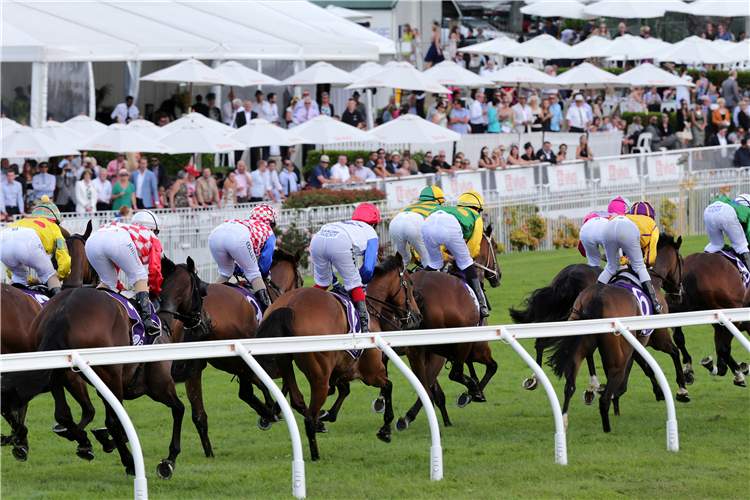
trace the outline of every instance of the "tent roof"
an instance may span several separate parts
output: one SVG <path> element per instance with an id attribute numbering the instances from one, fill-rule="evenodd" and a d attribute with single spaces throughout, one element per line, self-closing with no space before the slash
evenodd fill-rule
<path id="1" fill-rule="evenodd" d="M 198 2 L 168 0 L 158 2 L 136 1 L 118 2 L 111 0 L 57 0 L 35 1 L 13 0 L 3 2 L 2 60 L 10 62 L 116 61 L 141 60 L 179 60 L 191 57 L 202 59 L 361 60 L 376 59 L 380 53 L 395 53 L 395 46 L 392 41 L 306 1 L 276 2 L 265 1 L 231 2 Z"/>

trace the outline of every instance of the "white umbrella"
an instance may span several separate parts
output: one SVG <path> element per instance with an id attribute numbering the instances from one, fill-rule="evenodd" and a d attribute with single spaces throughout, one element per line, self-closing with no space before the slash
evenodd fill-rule
<path id="1" fill-rule="evenodd" d="M 520 45 L 517 41 L 510 38 L 502 37 L 485 42 L 479 43 L 470 47 L 461 49 L 464 52 L 473 54 L 496 55 L 504 55 L 507 51 Z"/>
<path id="2" fill-rule="evenodd" d="M 460 66 L 452 61 L 446 60 L 423 72 L 424 76 L 440 84 L 448 86 L 457 87 L 477 88 L 490 87 L 494 84 L 492 81 Z"/>
<path id="3" fill-rule="evenodd" d="M 725 54 L 730 57 L 734 61 L 746 61 L 750 60 L 750 40 L 745 40 L 747 41 L 732 44 L 728 47 L 721 47 Z"/>
<path id="4" fill-rule="evenodd" d="M 256 118 L 251 121 L 228 136 L 229 138 L 237 141 L 243 143 L 244 148 L 262 147 L 278 145 L 279 146 L 289 146 L 301 143 L 302 139 L 297 134 L 297 126 L 293 129 L 289 130 L 279 127 L 264 119 Z"/>
<path id="5" fill-rule="evenodd" d="M 450 89 L 440 84 L 419 71 L 412 65 L 406 62 L 393 62 L 387 64 L 383 69 L 367 77 L 361 79 L 346 87 L 347 90 L 369 88 L 388 88 L 405 89 L 417 91 L 424 91 L 436 93 L 451 93 Z"/>
<path id="6" fill-rule="evenodd" d="M 657 0 L 655 1 L 649 1 L 649 9 L 651 5 L 655 5 L 657 8 L 665 10 L 666 12 L 683 13 L 689 13 L 691 6 L 683 1 L 681 0 Z"/>
<path id="7" fill-rule="evenodd" d="M 333 5 L 328 5 L 326 8 L 328 11 L 340 17 L 347 19 L 351 21 L 362 21 L 372 19 L 372 16 L 366 13 Z"/>
<path id="8" fill-rule="evenodd" d="M 87 137 L 71 129 L 56 121 L 50 120 L 43 123 L 41 128 L 37 129 L 39 133 L 52 138 L 63 144 L 67 144 L 74 147 L 83 142 Z"/>
<path id="9" fill-rule="evenodd" d="M 173 154 L 186 153 L 223 153 L 236 150 L 242 150 L 246 148 L 244 144 L 220 133 L 211 128 L 203 127 L 201 123 L 193 121 L 182 123 L 180 128 L 161 138 L 159 142 L 167 146 Z"/>
<path id="10" fill-rule="evenodd" d="M 21 126 L 19 123 L 3 115 L 0 119 L 0 125 L 3 129 L 10 128 L 16 128 Z"/>
<path id="11" fill-rule="evenodd" d="M 574 59 L 585 59 L 593 57 L 600 57 L 607 52 L 608 47 L 613 43 L 609 40 L 600 36 L 590 36 L 582 42 L 576 44 L 571 47 L 572 52 L 575 56 Z"/>
<path id="12" fill-rule="evenodd" d="M 320 115 L 300 125 L 296 126 L 293 130 L 294 135 L 300 137 L 302 142 L 306 144 L 321 144 L 326 145 L 357 141 L 371 141 L 372 139 L 369 133 L 361 130 L 325 115 Z"/>
<path id="13" fill-rule="evenodd" d="M 141 118 L 132 121 L 125 126 L 129 128 L 137 130 L 138 132 L 142 133 L 156 137 L 162 135 L 162 129 L 160 128 L 152 122 Z"/>
<path id="14" fill-rule="evenodd" d="M 230 60 L 215 68 L 216 71 L 233 80 L 239 82 L 241 87 L 260 85 L 278 85 L 281 81 L 254 70 L 234 60 Z"/>
<path id="15" fill-rule="evenodd" d="M 596 17 L 607 17 L 623 19 L 629 19 L 650 18 L 663 17 L 665 13 L 664 7 L 659 5 L 659 2 L 650 3 L 634 0 L 601 0 L 584 7 L 584 13 Z"/>
<path id="16" fill-rule="evenodd" d="M 377 127 L 370 131 L 374 139 L 380 142 L 392 144 L 399 143 L 427 143 L 432 144 L 449 141 L 454 142 L 461 140 L 462 136 L 458 133 L 430 122 L 418 116 L 410 114 L 406 114 Z"/>
<path id="17" fill-rule="evenodd" d="M 61 143 L 55 139 L 29 127 L 18 127 L 9 133 L 3 136 L 2 145 L 0 154 L 3 158 L 14 157 L 34 157 L 32 158 L 59 156 L 77 155 L 78 151 L 74 147 Z"/>
<path id="18" fill-rule="evenodd" d="M 623 56 L 630 60 L 648 59 L 657 58 L 661 59 L 661 54 L 663 54 L 663 46 L 661 47 L 655 42 L 650 42 L 646 39 L 628 34 L 616 38 L 608 43 L 602 43 L 602 50 L 595 56 L 604 57 L 610 57 Z"/>
<path id="19" fill-rule="evenodd" d="M 109 126 L 106 131 L 82 143 L 78 146 L 80 150 L 93 151 L 128 152 L 152 152 L 171 153 L 171 150 L 166 146 L 157 142 L 156 140 L 141 133 L 135 128 L 130 128 L 125 125 L 117 123 Z"/>
<path id="20" fill-rule="evenodd" d="M 64 126 L 85 137 L 92 136 L 96 134 L 99 134 L 107 130 L 107 126 L 86 115 L 82 114 L 63 122 Z"/>
<path id="21" fill-rule="evenodd" d="M 523 14 L 545 17 L 560 17 L 574 19 L 590 19 L 597 16 L 590 16 L 584 13 L 584 6 L 581 2 L 574 0 L 542 0 L 525 6 L 520 9 Z"/>
<path id="22" fill-rule="evenodd" d="M 708 40 L 696 36 L 692 36 L 674 44 L 672 50 L 666 52 L 659 55 L 658 58 L 663 61 L 681 62 L 687 64 L 698 64 L 703 63 L 716 64 L 733 63 L 733 58 L 725 54 L 719 47 Z"/>
<path id="23" fill-rule="evenodd" d="M 533 58 L 549 60 L 550 59 L 572 59 L 572 51 L 570 46 L 561 42 L 555 38 L 547 34 L 543 34 L 525 42 L 505 52 L 504 56 L 516 58 Z"/>
<path id="24" fill-rule="evenodd" d="M 192 58 L 169 67 L 160 70 L 140 78 L 141 81 L 147 81 L 167 83 L 187 83 L 198 86 L 228 85 L 232 86 L 241 86 L 241 83 L 206 65 L 197 59 Z"/>
<path id="25" fill-rule="evenodd" d="M 723 17 L 745 17 L 750 16 L 750 4 L 746 1 L 734 1 L 698 0 L 688 6 L 689 10 L 688 13 L 698 16 Z"/>
<path id="26" fill-rule="evenodd" d="M 185 123 L 195 122 L 206 128 L 211 128 L 220 133 L 227 135 L 232 133 L 238 130 L 228 126 L 222 122 L 212 120 L 197 112 L 191 112 L 172 122 L 160 128 L 155 134 L 158 137 L 162 137 L 183 127 Z"/>
<path id="27" fill-rule="evenodd" d="M 555 79 L 558 84 L 564 88 L 577 89 L 594 89 L 624 87 L 631 86 L 622 82 L 617 76 L 613 74 L 598 68 L 590 63 L 585 62 L 580 65 L 573 68 L 560 75 Z"/>
<path id="28" fill-rule="evenodd" d="M 302 71 L 291 76 L 282 81 L 280 85 L 293 86 L 306 86 L 320 84 L 330 84 L 333 86 L 345 86 L 356 81 L 356 77 L 351 76 L 349 73 L 326 62 L 320 61 Z"/>
<path id="29" fill-rule="evenodd" d="M 560 88 L 555 78 L 539 70 L 528 64 L 521 62 L 515 62 L 495 72 L 491 75 L 491 79 L 495 82 L 497 86 L 507 86 L 541 88 Z"/>
<path id="30" fill-rule="evenodd" d="M 357 80 L 364 78 L 373 74 L 383 69 L 383 66 L 373 61 L 369 61 L 364 63 L 349 73 L 353 77 Z"/>
<path id="31" fill-rule="evenodd" d="M 691 87 L 695 87 L 695 84 L 687 82 L 681 78 L 659 68 L 650 63 L 643 63 L 632 69 L 619 75 L 619 80 L 634 87 L 674 87 L 678 86 Z"/>

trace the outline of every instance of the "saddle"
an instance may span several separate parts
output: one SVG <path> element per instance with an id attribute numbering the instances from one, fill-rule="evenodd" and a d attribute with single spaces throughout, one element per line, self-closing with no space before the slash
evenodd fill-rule
<path id="1" fill-rule="evenodd" d="M 37 285 L 29 286 L 22 284 L 18 283 L 14 283 L 10 285 L 28 295 L 36 301 L 43 307 L 51 297 L 49 290 L 45 285 Z"/>
<path id="2" fill-rule="evenodd" d="M 348 334 L 361 333 L 361 324 L 358 312 L 354 306 L 352 298 L 350 293 L 344 289 L 344 287 L 337 282 L 329 292 L 338 300 L 344 308 L 349 326 Z M 361 356 L 363 350 L 347 350 L 347 353 L 355 360 Z"/>
<path id="3" fill-rule="evenodd" d="M 618 286 L 627 290 L 634 296 L 643 316 L 649 316 L 654 314 L 653 305 L 647 294 L 643 291 L 640 280 L 629 265 L 627 267 L 618 271 L 609 281 L 609 285 Z M 650 335 L 654 329 L 640 330 L 639 335 L 644 336 Z"/>
<path id="4" fill-rule="evenodd" d="M 121 293 L 108 289 L 99 289 L 124 306 L 132 323 L 131 330 L 132 346 L 152 345 L 159 336 L 157 335 L 147 335 L 143 324 L 134 301 Z M 156 314 L 160 309 L 150 301 L 151 313 L 151 318 L 161 329 L 162 325 L 160 318 Z"/>
<path id="5" fill-rule="evenodd" d="M 237 290 L 243 294 L 248 302 L 252 305 L 255 310 L 257 323 L 258 322 L 259 325 L 263 317 L 263 313 L 261 305 L 250 289 L 249 284 L 245 281 L 239 281 L 238 283 L 226 282 L 222 284 Z"/>
<path id="6" fill-rule="evenodd" d="M 750 287 L 750 272 L 747 268 L 737 252 L 729 245 L 725 245 L 723 249 L 717 253 L 723 256 L 731 261 L 737 268 L 742 278 L 743 285 L 746 290 Z"/>

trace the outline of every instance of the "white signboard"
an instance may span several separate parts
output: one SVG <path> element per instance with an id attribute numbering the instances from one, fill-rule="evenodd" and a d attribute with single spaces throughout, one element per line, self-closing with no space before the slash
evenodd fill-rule
<path id="1" fill-rule="evenodd" d="M 614 159 L 599 162 L 600 174 L 602 186 L 618 186 L 640 184 L 636 159 L 632 158 L 630 159 Z"/>
<path id="2" fill-rule="evenodd" d="M 586 183 L 585 172 L 583 162 L 574 164 L 551 166 L 546 167 L 547 169 L 550 192 L 558 192 L 577 189 L 586 189 Z"/>
<path id="3" fill-rule="evenodd" d="M 495 185 L 498 192 L 501 196 L 512 195 L 518 195 L 531 194 L 535 193 L 534 170 L 530 168 L 518 169 L 494 170 L 495 180 Z"/>
<path id="4" fill-rule="evenodd" d="M 412 178 L 408 178 L 401 180 L 385 181 L 385 190 L 389 204 L 392 208 L 401 208 L 415 202 L 418 198 L 421 191 L 427 184 L 428 176 L 419 176 Z"/>
<path id="5" fill-rule="evenodd" d="M 453 176 L 446 174 L 441 174 L 441 187 L 447 200 L 456 201 L 462 193 L 469 190 L 473 190 L 483 195 L 482 182 L 482 173 L 474 171 L 463 173 L 458 173 Z"/>
<path id="6" fill-rule="evenodd" d="M 650 182 L 656 182 L 672 180 L 679 180 L 681 167 L 678 165 L 678 161 L 682 155 L 678 154 L 664 154 L 666 155 L 648 157 L 648 173 Z"/>

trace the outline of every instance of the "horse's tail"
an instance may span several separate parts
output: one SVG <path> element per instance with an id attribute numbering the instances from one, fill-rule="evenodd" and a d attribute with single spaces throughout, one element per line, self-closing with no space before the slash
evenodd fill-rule
<path id="1" fill-rule="evenodd" d="M 532 292 L 522 303 L 518 309 L 514 308 L 508 310 L 513 321 L 520 324 L 544 322 L 564 321 L 568 318 L 571 309 L 577 297 L 585 286 L 581 287 L 580 280 L 572 276 L 567 279 L 557 280 L 548 286 L 540 288 Z"/>
<path id="2" fill-rule="evenodd" d="M 574 360 L 583 336 L 568 336 L 555 338 L 549 345 L 552 351 L 546 364 L 553 369 L 553 372 L 558 378 L 567 377 L 574 366 Z M 603 317 L 603 308 L 604 304 L 599 294 L 595 294 L 582 311 L 575 311 L 577 318 L 581 320 L 588 319 L 595 319 Z"/>
<path id="3" fill-rule="evenodd" d="M 294 317 L 294 310 L 289 307 L 282 307 L 271 312 L 261 323 L 256 333 L 255 338 L 268 338 L 291 337 L 295 336 L 294 325 L 293 327 Z M 257 361 L 267 372 L 275 370 L 275 355 L 262 355 L 256 357 Z"/>
<path id="4" fill-rule="evenodd" d="M 46 390 L 52 374 L 51 369 L 18 372 L 8 373 L 2 376 L 1 388 L 2 396 L 2 403 L 12 405 L 26 403 Z M 68 349 L 65 340 L 70 329 L 69 321 L 66 313 L 58 310 L 47 322 L 44 328 L 42 340 L 37 350 L 38 352 Z"/>
<path id="5" fill-rule="evenodd" d="M 172 362 L 171 371 L 171 376 L 175 384 L 179 383 L 183 383 L 197 375 L 197 364 L 196 360 L 176 360 Z"/>

